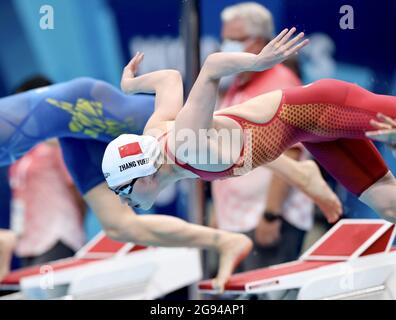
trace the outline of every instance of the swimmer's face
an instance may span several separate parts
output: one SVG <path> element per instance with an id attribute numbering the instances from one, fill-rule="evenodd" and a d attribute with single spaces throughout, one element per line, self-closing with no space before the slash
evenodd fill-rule
<path id="1" fill-rule="evenodd" d="M 122 202 L 127 204 L 132 208 L 140 208 L 146 210 L 150 209 L 153 205 L 156 198 L 160 191 L 158 180 L 155 174 L 149 176 L 138 178 L 133 184 L 132 191 L 128 194 L 120 193 L 119 196 Z"/>

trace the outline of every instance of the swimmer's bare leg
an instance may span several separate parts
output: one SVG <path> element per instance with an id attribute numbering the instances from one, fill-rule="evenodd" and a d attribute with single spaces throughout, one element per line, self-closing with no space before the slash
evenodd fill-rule
<path id="1" fill-rule="evenodd" d="M 249 238 L 241 234 L 232 233 L 214 229 L 189 223 L 175 217 L 160 215 L 137 215 L 126 205 L 122 204 L 116 195 L 109 191 L 106 184 L 102 183 L 91 190 L 84 196 L 85 199 L 99 218 L 103 227 L 109 236 L 114 239 L 120 241 L 137 243 L 143 245 L 149 245 L 167 247 L 192 247 L 206 249 L 215 249 L 220 255 L 220 262 L 218 275 L 215 281 L 216 287 L 221 291 L 236 266 L 250 251 L 252 247 L 252 243 Z"/>
<path id="2" fill-rule="evenodd" d="M 334 192 L 332 191 L 323 178 L 318 167 L 315 162 L 311 160 L 299 161 L 294 160 L 284 155 L 282 155 L 272 162 L 265 166 L 270 169 L 283 178 L 292 185 L 298 188 L 310 197 L 320 208 L 326 217 L 329 223 L 334 223 L 339 219 L 342 213 L 342 206 L 340 201 Z"/>
<path id="3" fill-rule="evenodd" d="M 390 171 L 384 176 L 368 188 L 360 195 L 359 199 L 378 213 L 382 218 L 396 224 L 396 179 Z"/>
<path id="4" fill-rule="evenodd" d="M 10 266 L 12 255 L 12 253 L 15 247 L 17 239 L 15 233 L 9 230 L 0 229 L 0 281 L 8 274 L 10 270 Z"/>

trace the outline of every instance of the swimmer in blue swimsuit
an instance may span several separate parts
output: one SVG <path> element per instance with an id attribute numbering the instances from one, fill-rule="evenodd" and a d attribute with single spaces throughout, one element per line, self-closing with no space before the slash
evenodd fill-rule
<path id="1" fill-rule="evenodd" d="M 153 111 L 154 99 L 149 95 L 141 95 L 127 96 L 105 82 L 88 78 L 78 78 L 78 79 L 63 83 L 40 88 L 0 99 L 0 165 L 6 165 L 17 159 L 33 146 L 40 142 L 53 137 L 61 138 L 66 137 L 84 139 L 92 139 L 107 142 L 123 133 L 142 132 L 145 124 Z"/>

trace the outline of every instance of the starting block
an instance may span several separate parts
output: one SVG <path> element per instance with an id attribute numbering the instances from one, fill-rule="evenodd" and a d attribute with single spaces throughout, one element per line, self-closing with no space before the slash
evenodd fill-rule
<path id="1" fill-rule="evenodd" d="M 1 299 L 155 299 L 178 289 L 196 282 L 202 278 L 200 255 L 198 250 L 187 248 L 159 248 L 138 246 L 131 243 L 123 243 L 112 240 L 101 232 L 92 240 L 76 253 L 74 257 L 52 262 L 44 265 L 20 269 L 10 273 L 0 284 L 0 290 L 18 290 L 17 294 L 1 297 Z"/>
<path id="2" fill-rule="evenodd" d="M 357 219 L 345 219 L 340 221 L 334 226 L 296 261 L 272 266 L 252 271 L 236 274 L 229 280 L 225 287 L 225 294 L 242 295 L 272 293 L 277 291 L 292 290 L 297 291 L 296 299 L 394 299 L 396 295 L 396 249 L 391 248 L 395 235 L 395 225 L 383 220 Z M 199 289 L 201 293 L 218 294 L 213 288 L 210 279 L 199 283 Z"/>

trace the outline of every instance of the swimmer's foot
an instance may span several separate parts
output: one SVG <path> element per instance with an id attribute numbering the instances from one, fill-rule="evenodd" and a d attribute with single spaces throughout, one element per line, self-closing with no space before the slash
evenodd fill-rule
<path id="1" fill-rule="evenodd" d="M 12 253 L 16 244 L 16 238 L 15 234 L 11 231 L 5 230 L 0 230 L 0 282 L 9 272 L 10 265 L 12 254 Z"/>
<path id="2" fill-rule="evenodd" d="M 213 281 L 213 288 L 220 293 L 224 292 L 224 287 L 234 270 L 239 264 L 250 252 L 254 243 L 246 236 L 242 234 L 229 234 L 224 234 L 218 247 L 219 252 L 220 256 L 219 261 L 219 267 L 217 277 Z"/>
<path id="3" fill-rule="evenodd" d="M 323 178 L 319 169 L 315 162 L 311 160 L 303 161 L 301 163 L 307 175 L 307 180 L 305 184 L 302 189 L 315 203 L 321 210 L 329 223 L 335 223 L 339 219 L 342 214 L 342 206 L 340 201 L 334 192 L 332 191 Z"/>

